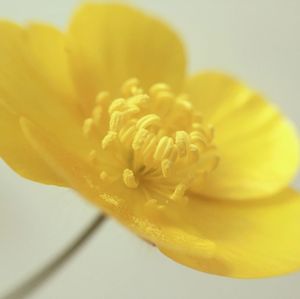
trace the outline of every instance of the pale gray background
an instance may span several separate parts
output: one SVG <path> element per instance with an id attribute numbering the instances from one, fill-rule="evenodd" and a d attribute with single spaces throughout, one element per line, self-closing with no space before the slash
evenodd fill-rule
<path id="1" fill-rule="evenodd" d="M 223 69 L 239 76 L 253 86 L 267 94 L 273 101 L 280 105 L 285 112 L 300 128 L 299 109 L 300 85 L 300 20 L 299 15 L 300 1 L 294 0 L 192 0 L 181 1 L 137 0 L 132 2 L 168 20 L 184 37 L 189 53 L 191 71 L 209 68 Z M 205 299 L 296 299 L 300 298 L 300 273 L 280 278 L 260 280 L 235 280 L 213 276 L 194 271 L 174 263 L 152 248 L 148 246 L 111 220 L 69 264 L 44 287 L 34 295 L 32 299 L 114 299 L 118 298 L 131 299 L 194 299 L 198 298 Z M 8 289 L 38 268 L 74 237 L 77 233 L 95 214 L 97 210 L 68 190 L 47 187 L 30 182 L 19 177 L 0 161 L 0 293 Z M 45 20 L 62 27 L 66 24 L 68 16 L 78 1 L 74 0 L 0 0 L 0 17 L 23 21 L 33 19 Z"/>

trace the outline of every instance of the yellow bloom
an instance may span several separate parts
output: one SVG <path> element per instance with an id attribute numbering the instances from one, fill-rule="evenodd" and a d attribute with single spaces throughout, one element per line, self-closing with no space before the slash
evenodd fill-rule
<path id="1" fill-rule="evenodd" d="M 275 107 L 269 104 L 257 93 L 229 76 L 214 72 L 208 72 L 189 77 L 185 73 L 185 53 L 180 41 L 170 28 L 158 20 L 126 6 L 109 4 L 88 4 L 79 8 L 65 34 L 50 26 L 39 24 L 32 24 L 24 28 L 9 22 L 0 22 L 0 155 L 18 173 L 31 180 L 73 188 L 140 236 L 155 244 L 162 252 L 178 262 L 203 271 L 233 277 L 264 277 L 296 271 L 300 268 L 300 195 L 287 187 L 298 167 L 299 145 L 294 129 Z"/>

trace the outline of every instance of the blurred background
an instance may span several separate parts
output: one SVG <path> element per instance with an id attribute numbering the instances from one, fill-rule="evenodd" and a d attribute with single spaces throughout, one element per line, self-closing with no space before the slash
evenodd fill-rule
<path id="1" fill-rule="evenodd" d="M 206 69 L 220 69 L 236 75 L 265 94 L 280 107 L 296 124 L 300 130 L 300 20 L 299 16 L 300 4 L 299 0 L 254 0 L 250 1 L 232 0 L 191 0 L 187 1 L 167 0 L 138 0 L 129 2 L 157 15 L 168 21 L 182 36 L 186 44 L 190 62 L 190 72 Z M 131 299 L 180 299 L 184 298 L 221 299 L 296 299 L 300 298 L 300 273 L 278 278 L 259 280 L 236 280 L 204 274 L 184 267 L 175 263 L 159 253 L 156 249 L 144 243 L 112 220 L 110 220 L 96 233 L 91 241 L 56 275 L 30 298 L 35 299 L 102 299 L 114 299 L 118 298 Z M 73 239 L 98 211 L 69 190 L 44 186 L 27 181 L 19 177 L 0 161 L 0 295 L 14 286 L 38 269 Z M 0 17 L 21 22 L 32 20 L 42 20 L 64 28 L 73 9 L 81 1 L 71 0 L 0 0 Z M 294 184 L 300 188 L 300 179 Z"/>

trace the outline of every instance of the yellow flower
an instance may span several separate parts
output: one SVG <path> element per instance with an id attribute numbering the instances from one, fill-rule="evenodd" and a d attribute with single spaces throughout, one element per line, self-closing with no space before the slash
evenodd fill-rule
<path id="1" fill-rule="evenodd" d="M 65 34 L 44 24 L 31 24 L 24 28 L 6 21 L 0 22 L 0 155 L 16 172 L 29 179 L 48 184 L 66 186 L 74 189 L 143 238 L 155 244 L 163 253 L 182 264 L 207 272 L 234 277 L 262 277 L 282 274 L 298 270 L 300 266 L 300 195 L 287 187 L 298 167 L 299 145 L 294 129 L 275 107 L 267 103 L 262 96 L 229 76 L 210 71 L 187 78 L 184 49 L 178 37 L 161 21 L 126 6 L 109 4 L 85 4 L 76 12 Z"/>

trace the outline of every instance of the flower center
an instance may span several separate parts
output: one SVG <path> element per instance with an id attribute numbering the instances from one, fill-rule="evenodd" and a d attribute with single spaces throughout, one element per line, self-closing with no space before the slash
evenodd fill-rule
<path id="1" fill-rule="evenodd" d="M 123 84 L 122 91 L 122 97 L 111 101 L 108 93 L 99 93 L 91 117 L 85 120 L 83 127 L 83 133 L 88 136 L 93 130 L 98 128 L 97 136 L 101 138 L 101 145 L 99 149 L 91 151 L 90 156 L 93 161 L 98 158 L 104 160 L 99 164 L 100 170 L 100 179 L 112 182 L 119 180 L 128 188 L 135 189 L 141 189 L 150 202 L 158 202 L 163 205 L 170 201 L 181 202 L 186 202 L 187 198 L 185 194 L 194 180 L 200 180 L 217 166 L 218 159 L 213 141 L 214 136 L 212 127 L 204 123 L 200 114 L 196 112 L 186 94 L 175 96 L 168 85 L 160 83 L 153 85 L 146 94 L 141 87 L 137 79 L 130 79 Z"/>

